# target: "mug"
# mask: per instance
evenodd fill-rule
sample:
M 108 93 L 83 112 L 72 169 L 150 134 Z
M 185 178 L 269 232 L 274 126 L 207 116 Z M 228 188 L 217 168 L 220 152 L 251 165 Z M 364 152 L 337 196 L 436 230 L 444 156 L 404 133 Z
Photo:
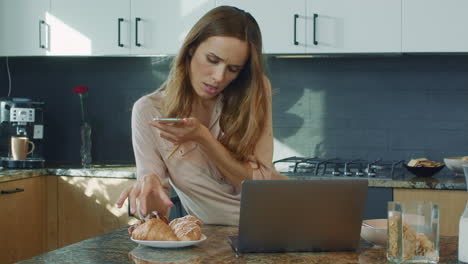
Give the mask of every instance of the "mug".
M 35 144 L 26 137 L 20 137 L 12 136 L 11 139 L 11 151 L 13 158 L 13 160 L 25 160 L 27 155 L 33 152 L 35 148 Z M 31 150 L 28 153 L 28 145 L 32 146 Z

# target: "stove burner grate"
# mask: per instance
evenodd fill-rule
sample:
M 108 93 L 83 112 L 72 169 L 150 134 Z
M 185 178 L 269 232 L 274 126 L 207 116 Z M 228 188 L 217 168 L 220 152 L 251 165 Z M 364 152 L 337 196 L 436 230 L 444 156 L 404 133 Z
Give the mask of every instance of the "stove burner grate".
M 402 165 L 406 162 L 403 160 L 396 160 L 396 161 L 377 159 L 377 160 L 370 161 L 362 159 L 347 159 L 333 158 L 329 159 L 316 157 L 312 158 L 294 156 L 274 161 L 273 163 L 276 169 L 281 173 L 285 173 L 289 175 L 297 175 L 299 174 L 309 176 L 331 176 L 364 177 L 393 177 L 406 173 Z

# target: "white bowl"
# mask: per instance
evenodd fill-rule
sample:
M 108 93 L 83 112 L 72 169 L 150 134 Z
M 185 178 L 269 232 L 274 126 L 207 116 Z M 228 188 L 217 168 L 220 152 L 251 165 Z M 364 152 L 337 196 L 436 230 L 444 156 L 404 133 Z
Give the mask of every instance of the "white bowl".
M 458 176 L 463 176 L 464 172 L 463 169 L 463 165 L 468 165 L 468 160 L 461 159 L 464 157 L 447 157 L 449 158 L 444 158 L 444 163 L 446 164 L 447 168 L 451 170 Z
M 367 219 L 369 220 L 364 220 L 361 229 L 361 237 L 367 241 L 368 241 L 374 244 L 382 247 L 386 247 L 387 243 L 387 219 Z

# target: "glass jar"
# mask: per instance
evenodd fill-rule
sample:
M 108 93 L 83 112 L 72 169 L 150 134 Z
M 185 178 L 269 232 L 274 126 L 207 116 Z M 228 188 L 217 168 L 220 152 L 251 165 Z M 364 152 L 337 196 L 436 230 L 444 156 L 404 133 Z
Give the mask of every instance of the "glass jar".
M 403 202 L 388 202 L 388 227 L 387 258 L 390 262 L 397 263 L 437 263 L 439 260 L 439 206 L 429 201 L 407 201 Z

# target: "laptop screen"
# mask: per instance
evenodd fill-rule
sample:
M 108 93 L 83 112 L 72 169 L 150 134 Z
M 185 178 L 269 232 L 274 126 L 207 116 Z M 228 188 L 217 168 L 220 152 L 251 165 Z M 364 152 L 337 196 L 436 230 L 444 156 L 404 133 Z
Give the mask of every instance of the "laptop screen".
M 361 225 L 366 201 L 368 182 L 364 179 L 325 179 L 315 178 L 306 180 L 297 180 L 259 181 L 249 180 L 243 182 L 242 189 L 238 239 L 237 248 L 239 252 L 290 252 L 313 251 L 355 251 L 359 245 Z

